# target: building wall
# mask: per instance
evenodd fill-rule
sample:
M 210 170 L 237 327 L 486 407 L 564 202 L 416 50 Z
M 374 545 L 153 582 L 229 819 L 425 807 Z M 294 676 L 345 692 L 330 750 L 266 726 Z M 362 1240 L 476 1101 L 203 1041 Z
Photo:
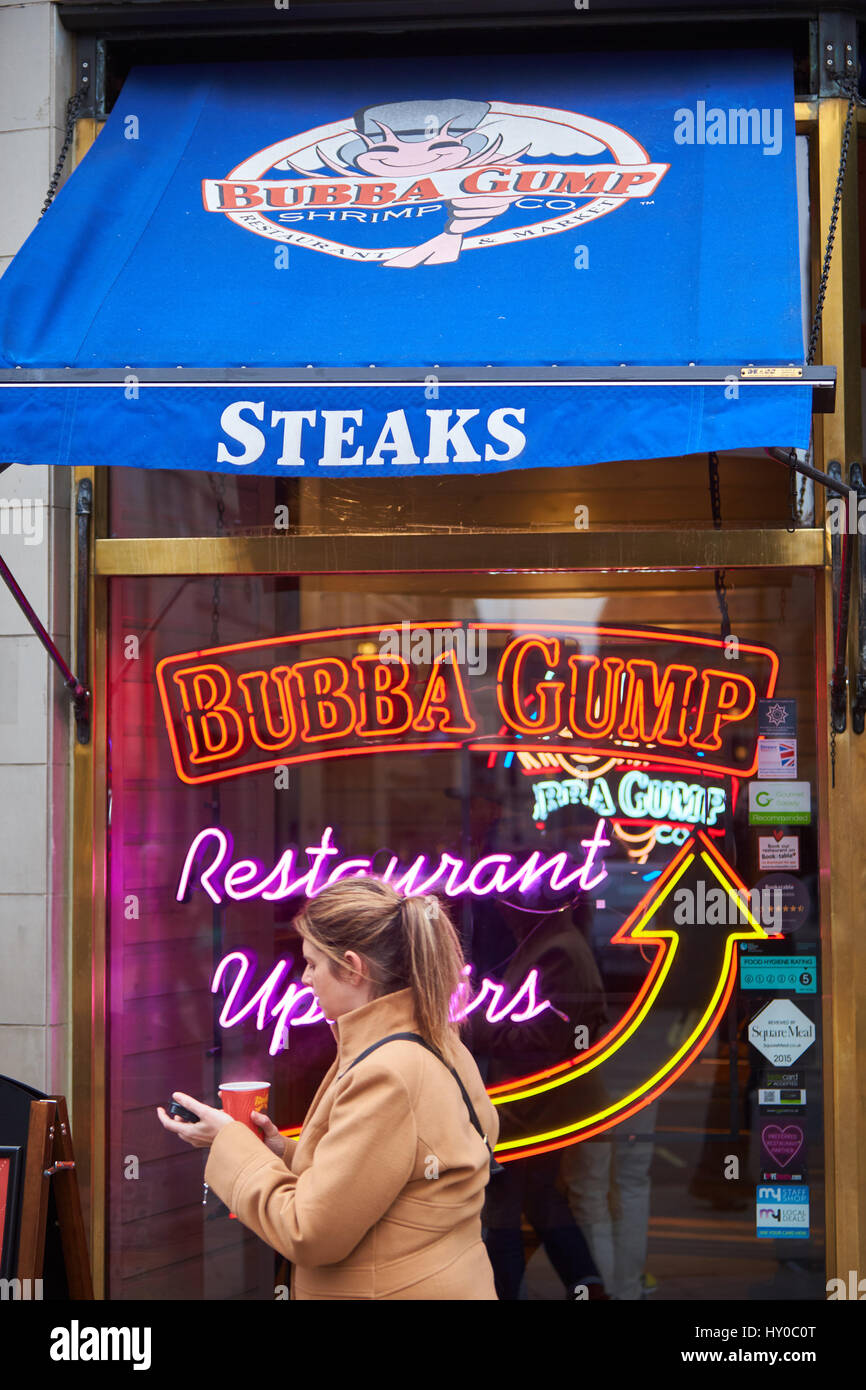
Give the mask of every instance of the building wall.
M 72 723 L 69 699 L 58 673 L 4 585 L 0 584 L 0 1011 L 0 1071 L 49 1092 L 70 1093 L 68 930 L 68 797 Z M 63 139 L 66 106 L 73 77 L 73 42 L 60 24 L 55 5 L 42 0 L 7 5 L 0 0 L 0 186 L 14 193 L 0 202 L 0 274 L 37 223 Z M 70 505 L 72 478 L 68 470 L 14 466 L 0 474 L 0 553 L 67 660 L 70 646 Z

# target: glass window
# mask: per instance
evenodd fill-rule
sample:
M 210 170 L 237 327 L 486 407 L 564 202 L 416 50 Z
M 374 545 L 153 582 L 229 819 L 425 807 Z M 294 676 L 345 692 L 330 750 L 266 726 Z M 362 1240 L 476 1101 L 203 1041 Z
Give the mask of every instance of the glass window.
M 706 454 L 664 460 L 617 461 L 589 467 L 511 470 L 495 476 L 465 475 L 425 478 L 304 480 L 239 474 L 114 468 L 110 480 L 110 535 L 120 538 L 143 536 L 258 536 L 379 532 L 518 530 L 546 531 L 576 528 L 618 532 L 626 528 L 713 527 Z M 726 451 L 719 455 L 722 516 L 726 525 L 747 526 L 778 525 L 789 518 L 788 472 L 760 450 Z M 804 521 L 811 515 L 811 486 L 802 492 Z
M 728 571 L 732 641 L 723 642 L 712 574 L 402 575 L 124 579 L 110 589 L 110 1120 L 110 1298 L 272 1298 L 284 1265 L 202 1188 L 203 1161 L 160 1127 L 154 1109 L 178 1089 L 215 1103 L 218 1083 L 252 1076 L 272 1082 L 270 1113 L 283 1130 L 296 1130 L 334 1051 L 333 1036 L 301 983 L 303 964 L 292 920 L 306 890 L 365 865 L 407 886 L 437 893 L 460 929 L 471 970 L 454 1009 L 501 1113 L 504 1173 L 489 1186 L 486 1236 L 502 1296 L 560 1300 L 603 1285 L 622 1298 L 732 1299 L 825 1297 L 814 645 L 815 595 L 811 572 Z M 760 699 L 770 693 L 780 731 L 760 754 L 766 803 L 755 802 Z M 124 1172 L 130 1154 L 140 1160 L 137 1181 Z M 812 787 L 800 812 L 792 787 Z M 790 800 L 774 812 L 775 787 Z

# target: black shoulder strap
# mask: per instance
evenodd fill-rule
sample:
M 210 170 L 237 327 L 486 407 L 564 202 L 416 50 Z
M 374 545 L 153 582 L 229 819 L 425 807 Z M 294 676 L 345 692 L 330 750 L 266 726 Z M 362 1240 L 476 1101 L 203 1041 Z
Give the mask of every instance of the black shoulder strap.
M 402 1040 L 413 1041 L 423 1046 L 435 1056 L 446 1066 L 456 1080 L 468 1110 L 471 1122 L 492 1154 L 486 1135 L 481 1125 L 466 1089 L 457 1071 L 447 1063 L 438 1051 L 425 1039 L 419 1034 L 411 1032 L 403 1032 L 389 1035 L 373 1044 L 360 1053 L 340 1075 L 342 1077 L 358 1063 L 384 1044 L 394 1040 Z

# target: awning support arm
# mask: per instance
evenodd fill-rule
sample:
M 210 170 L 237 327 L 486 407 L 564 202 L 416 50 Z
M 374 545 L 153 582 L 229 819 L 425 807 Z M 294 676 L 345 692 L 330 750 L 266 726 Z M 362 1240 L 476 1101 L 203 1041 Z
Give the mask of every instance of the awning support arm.
M 15 579 L 5 560 L 0 554 L 0 576 L 51 659 L 61 672 L 65 685 L 72 697 L 79 742 L 88 743 L 90 739 L 90 693 L 72 671 L 37 615 Z M 81 618 L 80 598 L 81 594 L 81 580 L 79 576 L 79 623 Z M 81 522 L 79 519 L 79 547 L 80 545 Z M 10 465 L 0 465 L 1 472 Z
M 792 449 L 787 451 L 780 448 L 768 447 L 764 451 L 770 456 L 790 469 L 819 483 L 829 491 L 841 496 L 848 497 L 852 490 L 842 482 L 840 478 L 823 472 L 799 461 L 796 456 L 796 451 Z

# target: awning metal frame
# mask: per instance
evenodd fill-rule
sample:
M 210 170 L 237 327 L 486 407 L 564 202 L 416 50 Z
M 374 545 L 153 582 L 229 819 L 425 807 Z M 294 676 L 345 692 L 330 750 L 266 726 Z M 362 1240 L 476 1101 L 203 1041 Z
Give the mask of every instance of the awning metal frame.
M 610 386 L 656 385 L 661 386 L 710 386 L 745 389 L 754 384 L 781 390 L 797 385 L 812 386 L 814 413 L 832 413 L 835 407 L 836 368 L 831 366 L 731 364 L 725 365 L 673 365 L 562 366 L 558 364 L 502 367 L 492 365 L 457 367 L 434 363 L 415 367 L 382 367 L 372 364 L 365 368 L 302 367 L 277 369 L 239 366 L 223 368 L 139 368 L 130 363 L 122 368 L 18 368 L 0 370 L 0 389 L 29 387 L 112 386 L 125 390 L 132 378 L 139 387 L 189 387 L 237 385 L 264 386 L 334 384 L 349 386 L 426 386 L 433 375 L 439 385 Z

